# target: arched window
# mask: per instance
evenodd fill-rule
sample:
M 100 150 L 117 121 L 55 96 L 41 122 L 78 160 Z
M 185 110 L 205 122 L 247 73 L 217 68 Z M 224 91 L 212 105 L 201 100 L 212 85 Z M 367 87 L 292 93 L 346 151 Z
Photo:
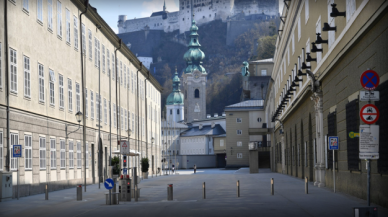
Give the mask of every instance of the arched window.
M 200 90 L 196 89 L 194 94 L 195 96 L 195 98 L 199 98 L 199 91 Z
M 177 110 L 177 114 L 179 115 L 180 114 L 180 110 L 178 108 Z

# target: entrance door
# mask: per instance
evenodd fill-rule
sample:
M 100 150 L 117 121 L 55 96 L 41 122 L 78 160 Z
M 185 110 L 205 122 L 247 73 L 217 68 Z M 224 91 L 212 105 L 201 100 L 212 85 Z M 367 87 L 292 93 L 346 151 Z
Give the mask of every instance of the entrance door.
M 258 152 L 258 156 L 259 158 L 258 162 L 259 164 L 259 168 L 270 168 L 270 151 L 264 151 L 262 152 Z
M 226 166 L 226 162 L 225 158 L 226 154 L 217 154 L 217 168 L 225 168 Z

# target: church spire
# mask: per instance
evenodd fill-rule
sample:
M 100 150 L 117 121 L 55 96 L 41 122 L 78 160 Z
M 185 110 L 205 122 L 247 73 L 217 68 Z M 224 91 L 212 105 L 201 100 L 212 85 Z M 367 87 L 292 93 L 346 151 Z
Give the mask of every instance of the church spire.
M 164 1 L 163 11 L 166 11 L 166 5 L 165 0 Z

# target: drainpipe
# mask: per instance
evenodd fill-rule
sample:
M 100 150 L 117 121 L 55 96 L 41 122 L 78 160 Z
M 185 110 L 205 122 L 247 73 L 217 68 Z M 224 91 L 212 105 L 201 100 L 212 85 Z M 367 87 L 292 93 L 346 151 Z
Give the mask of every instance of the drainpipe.
M 81 53 L 80 51 L 81 57 L 81 70 L 82 86 L 81 91 L 82 89 L 82 98 L 83 122 L 83 148 L 84 166 L 84 190 L 86 193 L 86 120 L 85 91 L 85 85 L 86 87 L 85 80 L 86 76 L 84 74 L 84 68 L 83 63 L 84 53 L 82 35 L 82 15 L 86 13 L 88 9 L 89 1 L 87 0 L 84 1 L 85 11 L 80 14 L 80 25 L 79 25 L 81 28 L 80 34 L 81 42 Z M 86 28 L 85 30 L 85 35 L 86 33 Z
M 137 86 L 136 91 L 137 96 L 136 100 L 137 110 L 137 135 L 138 133 L 137 139 L 138 147 L 137 151 L 139 151 L 140 147 L 139 146 L 139 139 L 140 135 L 139 133 L 140 131 L 139 122 L 140 124 L 139 119 L 139 115 L 140 117 L 139 112 L 139 79 L 138 72 L 142 70 L 142 62 L 140 62 L 140 66 L 136 73 L 136 84 Z M 138 164 L 139 162 L 137 159 L 136 163 Z M 139 166 L 137 166 L 137 170 L 139 170 Z M 140 174 L 139 172 L 138 174 Z
M 5 47 L 5 67 L 6 71 L 5 76 L 6 77 L 5 81 L 6 94 L 7 96 L 6 99 L 7 128 L 7 136 L 6 134 L 7 142 L 7 149 L 6 162 L 6 166 L 5 166 L 8 172 L 10 171 L 10 121 L 10 116 L 9 95 L 10 97 L 9 88 L 9 76 L 8 57 L 8 34 L 7 15 L 7 5 L 8 1 L 4 0 L 4 29 Z
M 119 141 L 118 135 L 119 137 L 119 132 L 122 132 L 120 131 L 119 130 L 119 124 L 120 120 L 119 116 L 120 108 L 118 105 L 118 85 L 119 87 L 120 83 L 118 83 L 118 67 L 117 54 L 117 50 L 120 50 L 121 48 L 122 41 L 123 40 L 119 39 L 119 47 L 115 49 L 114 53 L 115 53 L 115 68 L 116 78 L 115 76 L 116 82 L 116 109 L 116 117 L 117 121 L 116 123 L 117 133 L 116 137 Z M 119 166 L 121 163 L 120 154 L 119 157 Z M 121 76 L 120 79 L 122 79 Z M 118 144 L 119 146 L 119 143 Z

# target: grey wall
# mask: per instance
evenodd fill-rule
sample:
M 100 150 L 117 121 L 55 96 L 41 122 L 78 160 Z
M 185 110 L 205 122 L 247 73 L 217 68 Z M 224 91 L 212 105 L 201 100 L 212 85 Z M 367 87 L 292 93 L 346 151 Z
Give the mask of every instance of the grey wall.
M 194 167 L 194 163 L 197 167 L 198 168 L 215 168 L 216 166 L 216 155 L 183 155 L 182 158 L 182 168 L 180 165 L 180 168 L 185 169 L 190 169 Z

